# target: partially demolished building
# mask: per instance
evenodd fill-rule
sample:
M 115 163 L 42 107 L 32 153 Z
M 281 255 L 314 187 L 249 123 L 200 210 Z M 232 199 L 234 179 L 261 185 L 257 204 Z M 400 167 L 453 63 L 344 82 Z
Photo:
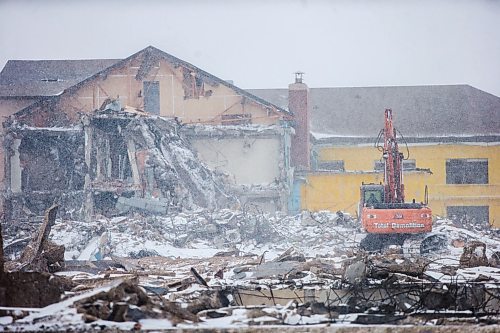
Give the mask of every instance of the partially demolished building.
M 173 209 L 254 205 L 264 210 L 286 210 L 293 170 L 290 164 L 291 120 L 291 113 L 249 93 L 190 64 L 150 46 L 123 60 L 67 61 L 9 61 L 0 75 L 0 111 L 3 118 L 3 159 L 5 163 L 0 175 L 3 181 L 4 211 L 6 219 L 16 219 L 24 216 L 39 215 L 56 201 L 61 205 L 60 213 L 76 218 L 89 218 L 96 214 L 111 215 L 132 209 L 144 210 L 160 213 Z

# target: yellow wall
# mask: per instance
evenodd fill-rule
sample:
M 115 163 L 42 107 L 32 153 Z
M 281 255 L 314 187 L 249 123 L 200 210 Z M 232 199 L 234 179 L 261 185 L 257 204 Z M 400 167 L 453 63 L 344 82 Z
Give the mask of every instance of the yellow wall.
M 429 204 L 435 215 L 446 216 L 446 206 L 489 206 L 490 224 L 500 228 L 500 171 L 500 145 L 496 144 L 487 145 L 457 144 L 436 144 L 432 145 L 409 145 L 410 159 L 415 159 L 417 168 L 430 169 L 432 174 L 421 171 L 404 172 L 404 178 L 406 201 L 410 201 L 414 198 L 418 201 L 423 201 L 425 184 L 429 186 Z M 346 172 L 342 173 L 324 172 L 309 173 L 306 183 L 301 187 L 301 209 L 316 210 L 343 210 L 355 215 L 359 198 L 359 188 L 362 182 L 368 183 L 372 182 L 376 183 L 383 182 L 383 174 L 373 172 L 374 161 L 380 159 L 381 154 L 377 149 L 371 146 L 351 146 L 323 147 L 319 149 L 319 159 L 324 161 L 331 160 L 343 160 Z M 446 184 L 446 160 L 455 158 L 488 158 L 488 167 L 489 183 L 482 185 L 460 185 Z

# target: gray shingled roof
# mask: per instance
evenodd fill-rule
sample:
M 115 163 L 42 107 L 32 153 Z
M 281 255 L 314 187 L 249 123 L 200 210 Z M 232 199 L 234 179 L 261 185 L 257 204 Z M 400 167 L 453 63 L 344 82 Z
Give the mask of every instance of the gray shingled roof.
M 500 98 L 475 88 L 468 85 L 435 85 L 431 86 L 360 87 L 342 88 L 310 88 L 310 95 L 312 107 L 311 131 L 315 134 L 326 134 L 339 137 L 346 136 L 375 137 L 383 126 L 383 116 L 385 108 L 392 108 L 396 127 L 405 137 L 471 136 L 500 135 Z M 287 107 L 288 89 L 256 89 L 248 91 L 281 107 Z
M 9 60 L 3 69 L 0 73 L 0 97 L 51 96 L 57 95 L 66 89 L 119 61 L 114 59 L 100 59 L 96 60 Z

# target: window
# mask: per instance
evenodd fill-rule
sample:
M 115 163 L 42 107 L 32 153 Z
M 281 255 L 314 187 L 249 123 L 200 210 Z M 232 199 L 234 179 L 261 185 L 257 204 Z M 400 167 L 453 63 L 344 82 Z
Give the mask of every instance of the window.
M 489 223 L 489 206 L 447 206 L 447 213 L 448 217 L 457 222 L 464 222 L 478 224 L 484 224 Z
M 160 115 L 160 104 L 159 85 L 159 81 L 143 81 L 144 99 L 144 111 L 148 112 L 148 113 Z
M 344 172 L 345 171 L 344 162 L 343 160 L 332 160 L 330 161 L 318 161 L 317 169 L 319 170 L 338 171 Z
M 416 160 L 414 159 L 410 159 L 406 160 L 403 160 L 403 171 L 408 171 L 417 169 L 416 168 Z M 374 164 L 374 170 L 377 171 L 384 171 L 384 162 L 381 160 L 376 160 Z
M 488 184 L 488 159 L 448 159 L 446 162 L 446 184 Z

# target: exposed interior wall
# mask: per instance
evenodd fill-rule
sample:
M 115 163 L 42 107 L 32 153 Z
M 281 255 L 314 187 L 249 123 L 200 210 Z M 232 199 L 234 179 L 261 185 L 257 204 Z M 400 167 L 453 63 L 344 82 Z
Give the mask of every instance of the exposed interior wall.
M 282 154 L 280 151 L 280 138 L 242 137 L 244 138 L 192 138 L 191 141 L 201 160 L 211 168 L 227 173 L 234 184 L 240 185 L 263 184 L 270 184 L 274 182 L 278 182 L 281 177 L 279 165 Z
M 433 174 L 428 174 L 424 172 L 404 172 L 404 182 L 407 202 L 415 197 L 418 201 L 422 198 L 424 186 L 428 184 L 429 194 L 429 204 L 435 215 L 446 216 L 446 207 L 451 206 L 489 206 L 489 213 L 490 223 L 496 227 L 500 227 L 500 171 L 500 145 L 494 144 L 428 144 L 426 145 L 409 145 L 410 159 L 416 159 L 416 168 L 429 169 Z M 347 171 L 365 171 L 355 174 L 330 172 L 311 175 L 307 177 L 307 182 L 302 188 L 301 200 L 303 209 L 319 210 L 323 209 L 346 210 L 354 214 L 359 197 L 359 187 L 362 181 L 367 182 L 383 182 L 382 173 L 365 173 L 374 169 L 374 160 L 379 160 L 381 156 L 379 151 L 372 146 L 333 146 L 319 148 L 319 158 L 324 161 L 331 160 L 343 160 Z M 455 158 L 488 159 L 488 184 L 446 184 L 446 160 Z

